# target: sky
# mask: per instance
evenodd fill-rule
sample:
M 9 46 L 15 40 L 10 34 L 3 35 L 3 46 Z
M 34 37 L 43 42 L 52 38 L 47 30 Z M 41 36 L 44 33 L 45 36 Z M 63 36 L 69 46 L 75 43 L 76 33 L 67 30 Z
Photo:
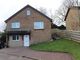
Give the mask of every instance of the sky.
M 63 0 L 0 0 L 0 31 L 3 31 L 5 28 L 6 24 L 3 22 L 15 13 L 28 4 L 37 9 L 41 7 L 46 8 L 48 11 L 51 10 L 53 14 L 54 14 L 57 9 L 58 11 L 58 9 L 63 2 Z

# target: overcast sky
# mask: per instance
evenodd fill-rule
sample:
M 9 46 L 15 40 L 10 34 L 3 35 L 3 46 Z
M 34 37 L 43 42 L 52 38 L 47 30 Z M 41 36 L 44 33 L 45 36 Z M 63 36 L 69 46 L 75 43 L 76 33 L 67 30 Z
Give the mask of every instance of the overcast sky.
M 2 31 L 3 30 L 5 25 L 4 21 L 8 18 L 15 13 L 28 4 L 37 9 L 40 7 L 43 7 L 47 9 L 48 10 L 52 10 L 52 11 L 54 15 L 55 10 L 57 10 L 60 6 L 62 4 L 63 0 L 0 0 L 0 31 Z

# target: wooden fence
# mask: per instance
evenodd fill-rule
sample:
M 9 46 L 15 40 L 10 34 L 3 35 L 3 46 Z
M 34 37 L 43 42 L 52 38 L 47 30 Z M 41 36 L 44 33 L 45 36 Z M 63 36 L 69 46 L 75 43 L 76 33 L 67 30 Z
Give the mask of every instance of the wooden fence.
M 56 34 L 55 33 L 59 35 L 60 37 L 64 38 L 68 38 L 75 41 L 80 42 L 80 31 L 72 31 L 62 30 L 56 29 L 52 29 L 52 34 Z

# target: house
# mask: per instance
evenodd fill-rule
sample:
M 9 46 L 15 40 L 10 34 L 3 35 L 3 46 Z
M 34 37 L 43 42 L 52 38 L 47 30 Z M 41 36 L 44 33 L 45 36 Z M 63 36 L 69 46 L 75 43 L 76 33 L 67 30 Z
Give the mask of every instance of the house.
M 52 19 L 51 19 L 47 16 L 40 12 L 36 9 L 32 7 L 29 5 L 26 6 L 16 13 L 10 17 L 5 21 L 7 25 L 6 28 L 6 40 L 7 44 L 6 42 L 7 46 L 12 47 L 28 47 L 32 44 L 41 43 L 39 42 L 49 41 L 51 38 L 51 31 Z
M 66 20 L 66 29 L 69 31 L 80 31 L 80 6 L 72 6 L 74 7 L 70 7 L 67 12 L 65 20 Z

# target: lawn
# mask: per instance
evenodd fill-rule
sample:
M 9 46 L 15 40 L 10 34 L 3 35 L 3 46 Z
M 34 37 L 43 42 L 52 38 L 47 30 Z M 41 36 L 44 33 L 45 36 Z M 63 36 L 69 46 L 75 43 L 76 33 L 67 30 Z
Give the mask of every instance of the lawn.
M 38 44 L 31 45 L 30 48 L 34 50 L 43 51 L 56 52 L 67 52 L 71 54 L 72 54 L 75 59 L 76 60 L 80 60 L 80 44 L 71 40 L 67 39 L 58 39 L 58 40 L 47 42 L 42 43 Z

